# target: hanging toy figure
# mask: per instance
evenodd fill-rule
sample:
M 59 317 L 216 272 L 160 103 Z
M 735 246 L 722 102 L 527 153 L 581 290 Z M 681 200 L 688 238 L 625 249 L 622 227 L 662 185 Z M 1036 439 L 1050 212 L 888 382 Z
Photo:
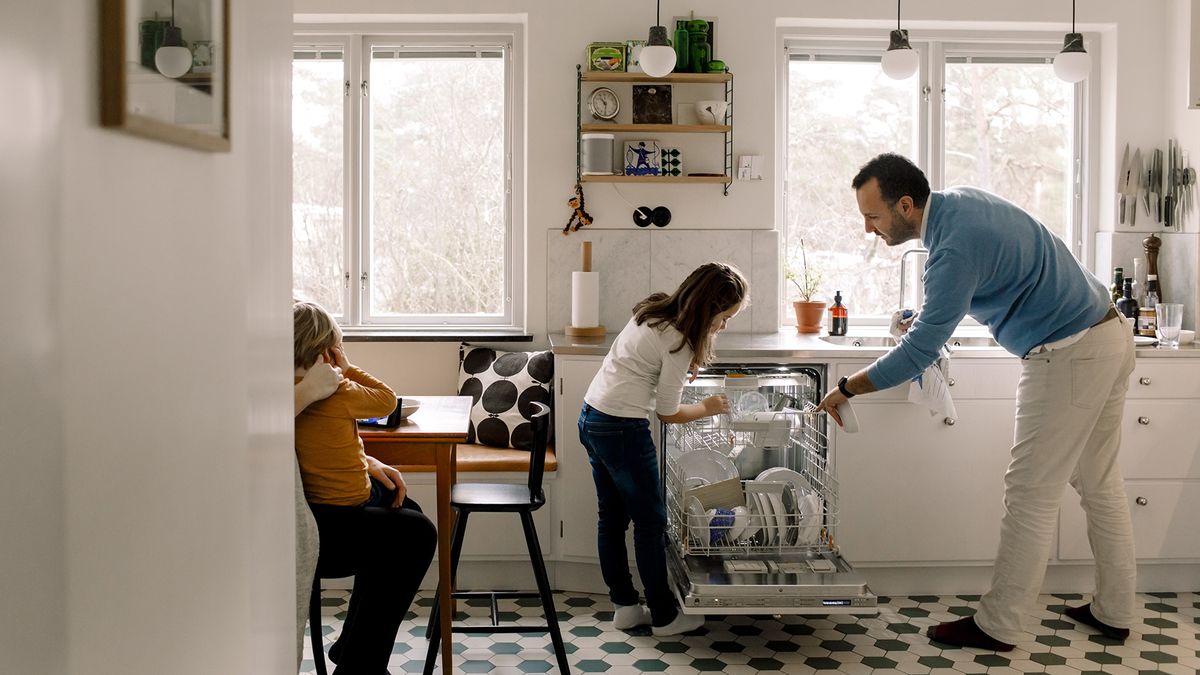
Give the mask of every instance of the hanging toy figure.
M 568 234 L 592 223 L 593 219 L 586 211 L 583 191 L 580 183 L 576 183 L 574 187 L 575 196 L 571 197 L 568 201 L 568 205 L 573 209 L 573 213 L 561 232 L 565 235 Z

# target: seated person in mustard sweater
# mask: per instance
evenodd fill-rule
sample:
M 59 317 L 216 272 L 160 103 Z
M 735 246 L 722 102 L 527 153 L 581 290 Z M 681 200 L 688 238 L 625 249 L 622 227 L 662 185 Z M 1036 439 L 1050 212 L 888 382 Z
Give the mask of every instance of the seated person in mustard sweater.
M 381 473 L 378 460 L 367 456 L 357 430 L 357 418 L 387 416 L 397 405 L 396 395 L 385 384 L 349 363 L 343 350 L 341 331 L 331 316 L 315 303 L 294 303 L 294 364 L 297 383 L 320 360 L 341 369 L 343 379 L 333 394 L 308 406 L 295 420 L 295 443 L 304 490 L 319 530 L 320 552 L 317 573 L 321 578 L 356 576 L 343 631 L 329 651 L 330 660 L 337 664 L 334 675 L 375 675 L 386 672 L 397 631 L 430 564 L 436 544 L 436 528 L 409 497 L 401 474 L 391 466 Z

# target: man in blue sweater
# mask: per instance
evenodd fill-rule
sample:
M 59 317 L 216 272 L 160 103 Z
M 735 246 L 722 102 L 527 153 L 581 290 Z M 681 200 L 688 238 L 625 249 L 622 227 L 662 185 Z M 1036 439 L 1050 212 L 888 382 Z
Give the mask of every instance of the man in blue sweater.
M 1135 556 L 1129 509 L 1117 458 L 1128 377 L 1135 364 L 1131 326 L 1116 311 L 1103 284 L 1080 265 L 1064 244 L 1031 215 L 1002 198 L 979 189 L 962 187 L 932 193 L 922 170 L 900 155 L 883 154 L 868 162 L 852 181 L 867 233 L 875 233 L 891 247 L 919 237 L 929 252 L 924 275 L 925 303 L 917 317 L 895 348 L 866 368 L 838 382 L 819 406 L 841 423 L 835 407 L 851 397 L 907 383 L 932 364 L 962 318 L 968 315 L 987 326 L 1000 346 L 1023 359 L 1017 394 L 1014 442 L 1005 482 L 1005 511 L 991 589 L 981 597 L 976 615 L 930 628 L 929 637 L 942 644 L 1009 652 L 1022 637 L 1021 617 L 1033 607 L 1042 584 L 1063 488 L 1068 482 L 1080 494 L 1096 566 L 1096 586 L 1092 603 L 1065 610 L 1068 616 L 1114 639 L 1125 640 L 1134 621 Z

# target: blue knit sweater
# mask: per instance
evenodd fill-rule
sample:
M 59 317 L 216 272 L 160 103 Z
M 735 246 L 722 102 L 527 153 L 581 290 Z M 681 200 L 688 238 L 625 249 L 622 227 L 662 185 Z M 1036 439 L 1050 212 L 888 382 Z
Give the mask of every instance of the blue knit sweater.
M 924 274 L 925 302 L 915 322 L 896 347 L 869 367 L 867 376 L 878 390 L 892 387 L 916 377 L 934 362 L 942 345 L 947 342 L 965 314 L 987 326 L 998 343 L 1013 355 L 1024 356 L 1035 346 L 1070 336 L 1096 324 L 1106 313 L 1111 300 L 1104 284 L 1081 266 L 1063 242 L 1022 209 L 1000 197 L 977 188 L 959 187 L 932 193 L 926 205 L 928 216 L 922 239 L 929 252 Z

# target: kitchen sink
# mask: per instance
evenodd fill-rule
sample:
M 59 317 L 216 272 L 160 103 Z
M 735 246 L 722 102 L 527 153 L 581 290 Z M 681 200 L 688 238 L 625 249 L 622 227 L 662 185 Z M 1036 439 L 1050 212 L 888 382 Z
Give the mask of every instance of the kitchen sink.
M 896 341 L 893 337 L 887 336 L 837 336 L 827 335 L 819 337 L 821 340 L 835 345 L 853 347 L 883 347 L 890 348 L 896 345 Z
M 825 335 L 819 338 L 825 342 L 839 346 L 875 348 L 890 348 L 896 346 L 896 339 L 890 336 L 856 336 L 852 335 L 842 336 Z M 998 343 L 991 336 L 960 336 L 951 338 L 947 344 L 952 351 L 964 348 L 972 348 L 999 349 Z

